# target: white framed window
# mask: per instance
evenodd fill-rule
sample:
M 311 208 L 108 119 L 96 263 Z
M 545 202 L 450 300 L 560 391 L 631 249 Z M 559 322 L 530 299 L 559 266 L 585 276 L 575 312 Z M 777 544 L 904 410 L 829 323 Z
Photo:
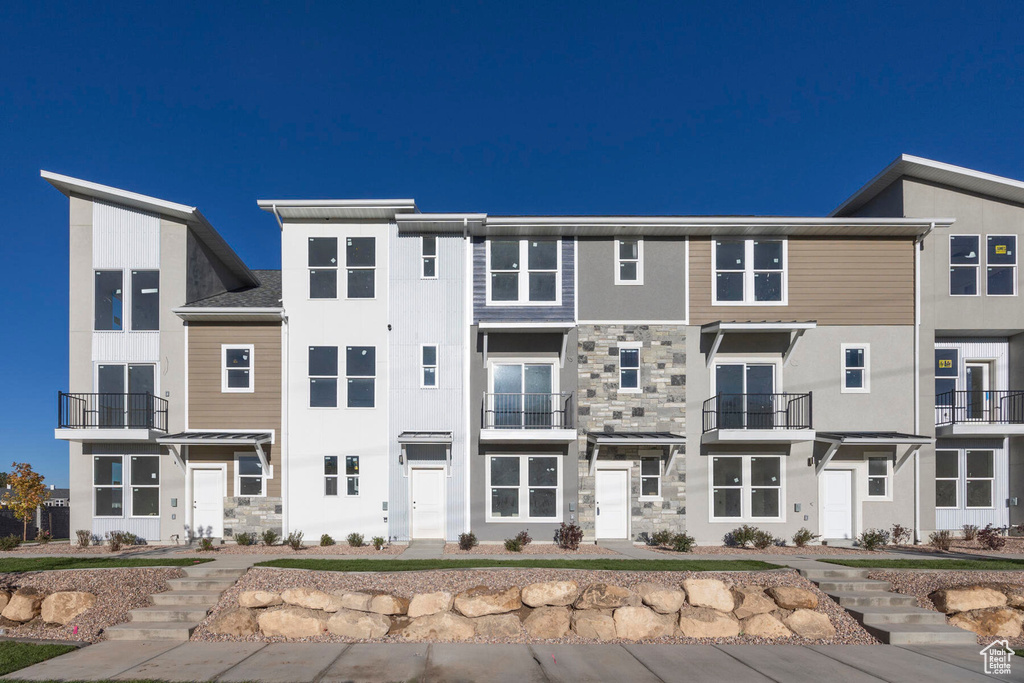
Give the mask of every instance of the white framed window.
M 338 456 L 324 456 L 324 475 L 325 479 L 324 490 L 324 496 L 338 496 Z
M 373 408 L 375 404 L 375 347 L 357 347 L 351 346 L 346 348 L 346 368 L 347 408 Z
M 509 455 L 489 455 L 486 476 L 489 495 L 486 517 L 487 522 L 561 522 L 562 492 L 562 469 L 559 455 Z
M 131 329 L 135 331 L 154 331 L 159 330 L 159 270 L 133 270 L 131 276 Z
M 1016 235 L 987 235 L 986 264 L 986 293 L 991 296 L 1017 296 L 1017 278 Z
M 119 270 L 96 270 L 95 274 L 94 293 L 94 331 L 120 331 L 125 329 L 124 312 L 123 272 Z
M 120 518 L 124 517 L 123 494 L 124 485 L 123 468 L 123 456 L 117 455 L 100 455 L 94 457 L 93 490 L 94 508 L 93 513 L 94 517 L 101 517 Z
M 487 275 L 486 286 L 487 305 L 561 305 L 561 243 L 559 239 L 489 239 L 486 244 Z
M 254 393 L 254 344 L 222 344 L 222 393 Z
M 980 235 L 950 235 L 949 240 L 950 259 L 949 278 L 949 295 L 954 296 L 975 296 L 979 295 L 978 284 L 978 273 L 980 266 Z
M 782 456 L 711 456 L 712 495 L 710 500 L 711 512 L 710 516 L 713 521 L 785 521 L 784 498 L 784 465 Z
M 615 285 L 644 285 L 644 269 L 643 265 L 644 241 L 640 238 L 615 239 Z
M 308 350 L 309 404 L 310 408 L 337 408 L 338 366 L 338 347 L 312 346 Z
M 567 405 L 559 393 L 559 379 L 556 360 L 537 360 L 532 362 L 510 358 L 499 361 L 489 360 L 488 386 L 489 391 L 485 414 L 486 428 L 533 429 L 551 427 L 560 427 L 567 424 Z
M 887 499 L 891 497 L 890 484 L 890 458 L 886 456 L 869 456 L 867 459 L 867 497 Z
M 346 489 L 346 496 L 351 497 L 355 497 L 359 495 L 359 482 L 360 468 L 359 466 L 360 456 L 346 456 L 345 461 Z
M 375 299 L 375 237 L 351 237 L 346 239 L 347 296 L 348 299 Z
M 160 517 L 160 457 L 156 455 L 132 455 L 130 459 L 131 511 L 131 517 Z
M 841 393 L 870 393 L 870 376 L 869 372 L 870 356 L 870 348 L 869 344 L 845 343 L 841 346 L 842 375 Z
M 756 239 L 725 238 L 712 240 L 713 281 L 712 286 L 712 301 L 714 305 L 786 305 L 788 297 L 788 241 L 784 239 Z
M 235 454 L 235 495 L 241 497 L 266 497 L 266 483 L 267 475 L 257 455 L 249 455 Z
M 640 385 L 641 378 L 640 365 L 640 356 L 643 342 L 624 342 L 619 344 L 618 350 L 619 360 L 619 391 L 623 393 L 641 393 L 642 389 Z
M 935 504 L 936 508 L 951 509 L 959 508 L 959 450 L 936 450 L 935 457 Z
M 990 509 L 994 507 L 994 452 L 990 450 L 965 450 L 965 500 L 967 509 Z
M 338 241 L 336 237 L 310 237 L 308 241 L 308 253 L 309 299 L 337 299 L 338 272 Z
M 662 459 L 658 456 L 640 457 L 641 475 L 641 481 L 640 500 L 654 500 L 661 499 Z
M 421 345 L 421 388 L 437 388 L 438 384 L 438 345 Z
M 437 279 L 438 275 L 437 266 L 437 237 L 425 235 L 421 237 L 421 279 Z

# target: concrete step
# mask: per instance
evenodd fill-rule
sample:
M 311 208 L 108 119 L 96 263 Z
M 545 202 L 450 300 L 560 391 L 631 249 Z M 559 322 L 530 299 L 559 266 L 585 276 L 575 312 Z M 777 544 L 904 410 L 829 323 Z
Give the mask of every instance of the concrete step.
M 866 569 L 843 568 L 831 569 L 821 569 L 814 567 L 799 570 L 802 575 L 812 581 L 834 579 L 839 580 L 862 579 L 866 579 L 870 570 Z
M 237 580 L 247 571 L 247 567 L 218 567 L 207 564 L 188 566 L 181 568 L 188 578 L 220 578 Z
M 941 613 L 930 610 L 906 606 L 866 606 L 862 607 L 847 607 L 847 611 L 860 623 L 868 623 L 876 625 L 893 624 L 946 624 L 945 616 Z
M 210 591 L 172 591 L 161 593 L 152 594 L 151 597 L 154 605 L 161 606 L 171 606 L 198 605 L 212 607 L 219 599 L 222 591 Z
M 179 578 L 167 580 L 168 585 L 172 591 L 215 591 L 222 592 L 234 585 L 236 579 L 219 577 L 209 578 Z
M 863 625 L 866 630 L 885 644 L 902 645 L 977 645 L 977 638 L 975 633 L 944 624 L 888 624 L 878 625 L 865 623 Z
M 903 595 L 874 590 L 867 591 L 824 591 L 843 608 L 855 607 L 878 606 L 902 606 L 917 607 L 917 599 L 911 595 Z
M 108 640 L 121 640 L 152 641 L 156 640 L 169 641 L 187 641 L 198 624 L 192 623 L 168 622 L 155 622 L 136 624 L 129 622 L 108 627 L 103 633 Z
M 816 581 L 820 589 L 825 593 L 834 592 L 871 591 L 888 592 L 891 587 L 891 583 L 887 581 L 879 581 L 873 580 L 859 579 L 857 580 L 828 580 Z
M 134 609 L 130 611 L 132 623 L 145 622 L 178 622 L 197 623 L 205 618 L 210 610 L 206 607 L 195 607 L 166 605 Z

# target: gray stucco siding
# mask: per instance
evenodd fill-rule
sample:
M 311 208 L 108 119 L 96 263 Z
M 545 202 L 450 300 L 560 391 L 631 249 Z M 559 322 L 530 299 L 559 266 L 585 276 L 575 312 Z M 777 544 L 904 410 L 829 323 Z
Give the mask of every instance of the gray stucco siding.
M 686 239 L 643 238 L 643 285 L 615 285 L 616 239 L 579 239 L 577 244 L 579 277 L 579 320 L 628 321 L 682 321 L 686 319 Z

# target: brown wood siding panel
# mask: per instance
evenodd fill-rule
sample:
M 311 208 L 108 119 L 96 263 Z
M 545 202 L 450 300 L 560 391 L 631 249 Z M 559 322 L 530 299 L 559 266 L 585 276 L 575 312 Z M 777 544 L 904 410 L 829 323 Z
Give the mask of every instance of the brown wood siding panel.
M 226 464 L 227 470 L 227 489 L 229 498 L 236 495 L 234 483 L 235 469 L 234 457 L 236 453 L 255 454 L 254 448 L 247 446 L 189 446 L 188 460 L 192 463 Z M 271 497 L 281 497 L 281 468 L 277 454 L 277 445 L 264 445 L 264 449 L 270 463 L 274 464 L 274 478 L 266 481 L 267 489 L 266 496 Z
M 854 239 L 789 239 L 788 306 L 711 306 L 712 271 L 710 239 L 693 239 L 690 246 L 690 288 L 691 324 L 704 324 L 719 320 L 815 320 L 822 325 L 877 325 L 914 324 L 914 248 L 912 240 Z

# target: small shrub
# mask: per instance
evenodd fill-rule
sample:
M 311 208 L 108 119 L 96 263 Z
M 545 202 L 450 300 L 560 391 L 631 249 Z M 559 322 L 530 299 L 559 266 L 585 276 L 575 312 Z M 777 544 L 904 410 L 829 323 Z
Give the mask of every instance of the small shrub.
M 130 545 L 135 545 L 136 538 L 135 535 L 128 532 L 118 531 L 114 531 L 106 534 L 108 547 L 110 552 L 117 552 L 121 550 L 123 546 Z
M 755 536 L 759 531 L 757 528 L 749 525 L 744 525 L 726 534 L 725 540 L 726 545 L 744 548 L 749 544 L 753 543 Z
M 696 544 L 695 539 L 684 532 L 682 533 L 673 535 L 670 545 L 675 552 L 690 552 Z
M 371 539 L 371 542 L 375 550 L 381 550 L 386 543 L 386 539 L 384 537 L 376 536 Z
M 575 524 L 566 525 L 563 521 L 556 533 L 556 543 L 559 548 L 572 551 L 578 550 L 583 537 L 583 532 L 581 528 Z
M 675 534 L 669 530 L 661 530 L 653 533 L 650 537 L 651 544 L 655 546 L 667 546 L 671 545 Z
M 977 540 L 983 546 L 991 550 L 998 550 L 1004 547 L 1006 543 L 1006 538 L 1002 536 L 1001 529 L 996 527 L 995 529 L 991 523 L 977 532 Z
M 0 537 L 0 551 L 10 551 L 16 549 L 22 542 L 21 538 L 13 534 L 5 537 Z
M 894 523 L 891 528 L 891 540 L 893 544 L 897 546 L 904 545 L 909 542 L 912 536 L 912 530 L 897 523 Z
M 820 535 L 814 534 L 806 528 L 803 527 L 796 532 L 792 538 L 794 545 L 799 548 L 802 548 L 820 537 Z
M 289 533 L 285 541 L 285 543 L 293 549 L 297 551 L 303 549 L 303 537 L 304 535 L 302 531 L 294 531 Z
M 198 550 L 205 552 L 218 550 L 217 549 L 212 539 L 208 537 L 204 537 L 200 539 Z
M 271 529 L 266 529 L 261 535 L 262 542 L 266 546 L 272 546 L 276 544 L 280 538 L 280 534 L 278 534 L 275 530 Z
M 513 538 L 505 539 L 504 544 L 507 551 L 514 552 L 521 552 L 523 547 L 518 535 Z
M 328 534 L 323 534 L 320 539 L 320 546 L 331 546 L 335 545 L 335 540 Z
M 479 544 L 477 538 L 473 532 L 466 532 L 459 535 L 458 545 L 461 550 L 468 551 Z
M 881 529 L 866 529 L 861 534 L 858 540 L 859 545 L 868 551 L 872 551 L 880 547 L 887 545 L 889 541 L 890 535 L 888 531 Z
M 49 531 L 39 530 L 36 537 L 35 541 L 41 544 L 45 544 L 49 543 L 52 539 L 52 535 Z
M 533 541 L 527 530 L 523 530 L 517 534 L 516 538 L 519 542 L 522 547 L 529 545 Z
M 777 538 L 767 531 L 757 530 L 755 533 L 751 542 L 756 549 L 764 550 L 773 545 L 784 545 L 784 540 Z
M 977 538 L 979 530 L 978 526 L 970 524 L 966 524 L 962 526 L 963 538 L 966 541 L 973 541 Z
M 364 536 L 358 533 L 350 533 L 347 537 L 347 542 L 349 546 L 354 547 L 361 547 L 365 545 Z
M 234 535 L 234 537 L 237 544 L 243 546 L 250 546 L 255 544 L 257 540 L 257 535 L 253 532 L 242 532 Z
M 92 540 L 93 536 L 91 531 L 82 529 L 76 531 L 77 543 L 78 546 L 84 548 L 89 546 Z
M 954 539 L 950 530 L 940 530 L 930 534 L 929 539 L 930 545 L 940 550 L 948 551 L 952 545 Z

